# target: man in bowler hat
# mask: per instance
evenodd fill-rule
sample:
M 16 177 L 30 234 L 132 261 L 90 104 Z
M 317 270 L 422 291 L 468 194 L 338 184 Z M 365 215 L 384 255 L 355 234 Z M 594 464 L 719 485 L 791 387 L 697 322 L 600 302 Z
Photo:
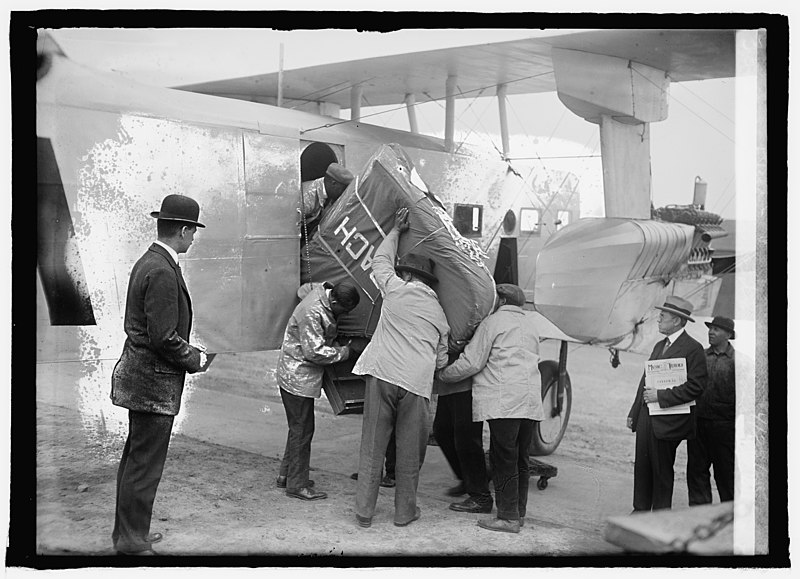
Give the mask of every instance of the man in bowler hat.
M 161 533 L 149 533 L 154 500 L 166 458 L 174 417 L 179 411 L 186 372 L 198 372 L 206 363 L 205 349 L 188 343 L 192 322 L 192 309 L 190 297 L 178 263 L 178 255 L 187 251 L 193 242 L 196 230 L 205 226 L 198 222 L 199 206 L 195 200 L 183 195 L 168 195 L 163 199 L 160 211 L 150 213 L 157 219 L 157 239 L 135 264 L 130 275 L 124 320 L 124 328 L 127 335 L 122 354 L 112 373 L 111 399 L 114 404 L 128 409 L 129 428 L 117 475 L 115 518 L 112 540 L 117 553 L 121 555 L 155 555 L 152 544 L 161 540 Z
M 687 377 L 686 382 L 670 388 L 658 389 L 647 383 L 643 372 L 633 404 L 627 418 L 627 426 L 636 433 L 633 512 L 671 508 L 674 482 L 674 461 L 677 448 L 681 440 L 694 438 L 696 433 L 695 408 L 691 408 L 689 414 L 651 415 L 647 403 L 657 403 L 661 409 L 696 400 L 706 387 L 707 377 L 706 358 L 702 345 L 686 333 L 685 324 L 692 321 L 692 304 L 683 298 L 670 295 L 662 306 L 655 306 L 661 311 L 658 320 L 659 332 L 667 337 L 656 343 L 649 360 L 685 358 Z
M 717 315 L 711 322 L 707 322 L 709 347 L 705 351 L 708 373 L 708 384 L 701 397 L 697 399 L 697 438 L 688 441 L 687 482 L 690 506 L 712 502 L 710 471 L 712 465 L 720 501 L 731 501 L 734 497 L 734 467 L 736 388 L 735 351 L 729 340 L 735 339 L 735 328 L 733 319 Z
M 354 374 L 366 375 L 366 384 L 356 499 L 356 520 L 361 527 L 370 527 L 375 510 L 387 444 L 394 428 L 396 443 L 394 525 L 404 527 L 422 515 L 416 504 L 419 470 L 424 460 L 428 438 L 429 403 L 435 370 L 448 364 L 447 345 L 449 327 L 444 312 L 432 287 L 438 281 L 433 272 L 434 264 L 430 258 L 414 253 L 406 254 L 395 266 L 395 258 L 400 235 L 409 228 L 407 207 L 396 211 L 394 226 L 375 253 L 372 267 L 374 278 L 383 298 L 380 317 L 373 337 L 352 370 Z

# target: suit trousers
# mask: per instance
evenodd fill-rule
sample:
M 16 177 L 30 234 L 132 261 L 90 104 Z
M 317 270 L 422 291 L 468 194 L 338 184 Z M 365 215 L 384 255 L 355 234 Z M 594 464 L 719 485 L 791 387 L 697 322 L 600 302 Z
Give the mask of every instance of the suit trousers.
M 419 478 L 419 471 L 424 461 L 428 437 L 429 401 L 398 386 L 371 376 L 366 376 L 366 382 L 356 499 L 356 514 L 363 518 L 371 519 L 375 511 L 387 445 L 393 430 L 396 438 L 395 493 L 395 506 L 394 523 L 405 524 L 412 520 L 416 513 L 416 495 Z
M 472 422 L 472 391 L 468 391 L 439 396 L 433 426 L 434 435 L 439 446 L 457 478 L 462 481 L 469 496 L 478 503 L 484 504 L 492 500 L 489 488 L 483 446 L 483 421 Z
M 123 450 L 117 474 L 115 520 L 112 538 L 114 547 L 118 552 L 132 553 L 151 549 L 151 544 L 145 539 L 149 533 L 154 500 L 161 477 L 167 454 L 174 416 L 141 412 L 129 410 L 129 431 Z
M 671 508 L 674 482 L 674 462 L 677 448 L 681 440 L 665 440 L 657 439 L 653 433 L 651 419 L 647 408 L 642 408 L 638 415 L 636 430 L 634 477 L 634 492 L 633 503 L 634 511 L 646 511 Z
M 511 521 L 526 517 L 530 472 L 529 448 L 533 434 L 533 419 L 508 418 L 506 419 L 489 419 L 490 439 L 490 452 L 493 469 L 493 480 L 498 518 Z
M 308 486 L 310 465 L 311 444 L 315 428 L 314 405 L 314 398 L 300 396 L 287 392 L 283 388 L 279 388 L 288 423 L 288 434 L 283 458 L 280 466 L 279 475 L 287 477 L 286 490 L 298 490 Z
M 735 440 L 735 422 L 731 420 L 714 420 L 698 418 L 697 425 L 697 437 L 688 441 L 687 483 L 690 506 L 711 503 L 712 495 L 710 480 L 710 469 L 713 465 L 714 477 L 721 502 L 730 501 L 734 499 L 734 462 Z

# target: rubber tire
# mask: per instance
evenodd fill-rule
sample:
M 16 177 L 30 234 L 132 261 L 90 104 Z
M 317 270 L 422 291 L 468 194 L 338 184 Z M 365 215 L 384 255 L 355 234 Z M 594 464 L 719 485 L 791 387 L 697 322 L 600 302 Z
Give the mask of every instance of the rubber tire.
M 568 372 L 566 376 L 564 399 L 562 410 L 562 421 L 557 436 L 553 439 L 548 440 L 543 437 L 542 430 L 542 422 L 535 422 L 533 435 L 529 450 L 530 456 L 544 456 L 552 454 L 558 447 L 563 437 L 567 427 L 571 410 L 572 396 L 571 383 Z M 541 376 L 542 392 L 542 400 L 546 399 L 551 388 L 557 393 L 558 381 L 558 363 L 553 360 L 546 360 L 539 363 L 539 368 Z M 545 417 L 549 417 L 550 405 L 544 404 Z

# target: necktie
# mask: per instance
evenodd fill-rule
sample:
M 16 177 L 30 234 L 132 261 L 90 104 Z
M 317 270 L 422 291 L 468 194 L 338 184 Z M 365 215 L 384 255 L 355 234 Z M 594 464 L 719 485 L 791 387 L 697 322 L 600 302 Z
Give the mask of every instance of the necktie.
M 662 350 L 662 356 L 664 355 L 669 348 L 671 344 L 671 343 L 668 337 L 667 339 L 666 337 L 664 346 Z

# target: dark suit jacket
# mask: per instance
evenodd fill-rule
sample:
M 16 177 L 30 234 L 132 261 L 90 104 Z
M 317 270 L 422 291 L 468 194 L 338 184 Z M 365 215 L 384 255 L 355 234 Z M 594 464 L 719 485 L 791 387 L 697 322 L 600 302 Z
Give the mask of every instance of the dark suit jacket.
M 179 410 L 186 371 L 195 372 L 200 369 L 200 351 L 188 343 L 192 320 L 191 302 L 185 283 L 178 267 L 164 248 L 154 243 L 133 267 L 128 286 L 124 325 L 127 336 L 121 357 L 113 371 L 111 396 L 113 404 L 137 411 L 176 416 Z
M 696 400 L 705 389 L 708 377 L 705 354 L 702 345 L 684 331 L 664 355 L 662 353 L 666 338 L 655 345 L 649 360 L 673 358 L 685 358 L 687 367 L 687 381 L 679 386 L 658 390 L 658 404 L 663 408 Z M 664 440 L 680 440 L 694 438 L 696 433 L 696 425 L 695 408 L 692 406 L 690 414 L 681 414 L 658 416 L 651 416 L 652 429 L 656 438 Z M 645 376 L 643 372 L 634 401 L 628 416 L 632 419 L 634 432 L 640 411 L 647 411 L 642 405 L 645 382 Z

